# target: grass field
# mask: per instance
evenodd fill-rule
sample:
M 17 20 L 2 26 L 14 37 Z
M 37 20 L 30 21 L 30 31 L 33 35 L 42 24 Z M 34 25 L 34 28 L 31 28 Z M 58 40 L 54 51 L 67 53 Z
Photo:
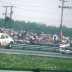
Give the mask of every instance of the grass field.
M 0 68 L 11 68 L 16 69 L 14 68 L 19 69 L 17 68 L 21 69 L 19 68 L 23 69 L 21 68 L 25 69 L 29 69 L 27 68 L 32 69 L 38 68 L 46 70 L 46 69 L 49 70 L 67 70 L 72 71 L 72 59 L 56 58 L 50 57 L 44 57 L 36 56 L 22 55 L 16 55 L 4 54 L 0 54 Z

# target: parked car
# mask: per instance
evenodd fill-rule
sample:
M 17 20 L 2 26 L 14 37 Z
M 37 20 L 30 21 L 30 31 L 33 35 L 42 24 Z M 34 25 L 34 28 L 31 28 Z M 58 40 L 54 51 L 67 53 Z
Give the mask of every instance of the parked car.
M 0 33 L 0 46 L 7 48 L 11 48 L 13 43 L 14 43 L 13 39 L 8 35 L 4 33 Z

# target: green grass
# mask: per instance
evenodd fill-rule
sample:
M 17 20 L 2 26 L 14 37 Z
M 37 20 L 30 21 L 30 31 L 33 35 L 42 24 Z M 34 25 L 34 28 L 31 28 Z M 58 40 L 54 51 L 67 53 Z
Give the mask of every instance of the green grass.
M 24 68 L 29 69 L 27 68 L 32 69 L 38 68 L 46 70 L 46 69 L 51 70 L 67 70 L 72 71 L 72 59 L 56 58 L 52 57 L 43 57 L 37 56 L 33 56 L 29 55 L 31 56 L 27 55 L 16 55 L 4 54 L 0 54 L 0 68 L 13 68 L 16 69 L 14 68 L 18 69 L 17 68 L 21 69 L 19 68 L 23 69 L 21 68 L 26 69 Z

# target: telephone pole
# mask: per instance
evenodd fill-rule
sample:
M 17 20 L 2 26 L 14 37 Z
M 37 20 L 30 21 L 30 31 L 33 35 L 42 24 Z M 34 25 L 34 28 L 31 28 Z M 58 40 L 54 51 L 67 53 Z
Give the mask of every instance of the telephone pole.
M 14 6 L 3 6 L 5 9 L 5 14 L 4 12 L 5 17 L 4 24 L 4 29 L 6 26 L 6 22 L 9 22 L 9 28 L 11 28 L 11 22 L 13 11 L 12 11 Z M 8 17 L 7 14 L 8 16 L 7 10 L 8 12 L 8 8 L 10 8 L 10 13 Z
M 7 12 L 7 8 L 9 7 L 6 6 L 2 6 L 5 7 L 5 13 L 4 13 L 5 15 L 4 26 L 5 29 L 6 22 Z
M 11 22 L 13 11 L 12 12 L 13 6 L 9 6 L 11 7 L 10 18 L 10 29 L 11 27 L 11 23 L 13 22 Z
M 60 30 L 60 43 L 62 43 L 62 36 L 63 36 L 62 34 L 63 30 L 62 32 L 63 20 L 63 15 L 64 9 L 71 9 L 72 7 L 66 6 L 64 6 L 64 3 L 68 1 L 63 0 L 59 0 L 62 2 L 62 5 L 57 7 L 61 8 L 61 17 Z
M 61 19 L 60 30 L 60 41 L 62 44 L 62 29 L 63 17 L 63 11 L 64 7 L 63 9 L 64 4 L 64 0 L 62 0 L 62 4 L 61 11 Z

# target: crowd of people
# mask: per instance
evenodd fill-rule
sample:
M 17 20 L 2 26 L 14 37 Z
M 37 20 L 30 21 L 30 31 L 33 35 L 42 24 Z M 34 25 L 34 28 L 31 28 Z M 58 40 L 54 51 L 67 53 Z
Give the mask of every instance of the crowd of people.
M 15 31 L 11 29 L 0 28 L 0 32 L 6 33 L 13 38 L 15 42 L 20 43 L 34 44 L 48 44 L 59 43 L 59 39 L 58 35 L 54 35 L 46 33 L 43 33 L 43 32 L 40 34 L 34 33 L 36 32 L 23 31 Z

